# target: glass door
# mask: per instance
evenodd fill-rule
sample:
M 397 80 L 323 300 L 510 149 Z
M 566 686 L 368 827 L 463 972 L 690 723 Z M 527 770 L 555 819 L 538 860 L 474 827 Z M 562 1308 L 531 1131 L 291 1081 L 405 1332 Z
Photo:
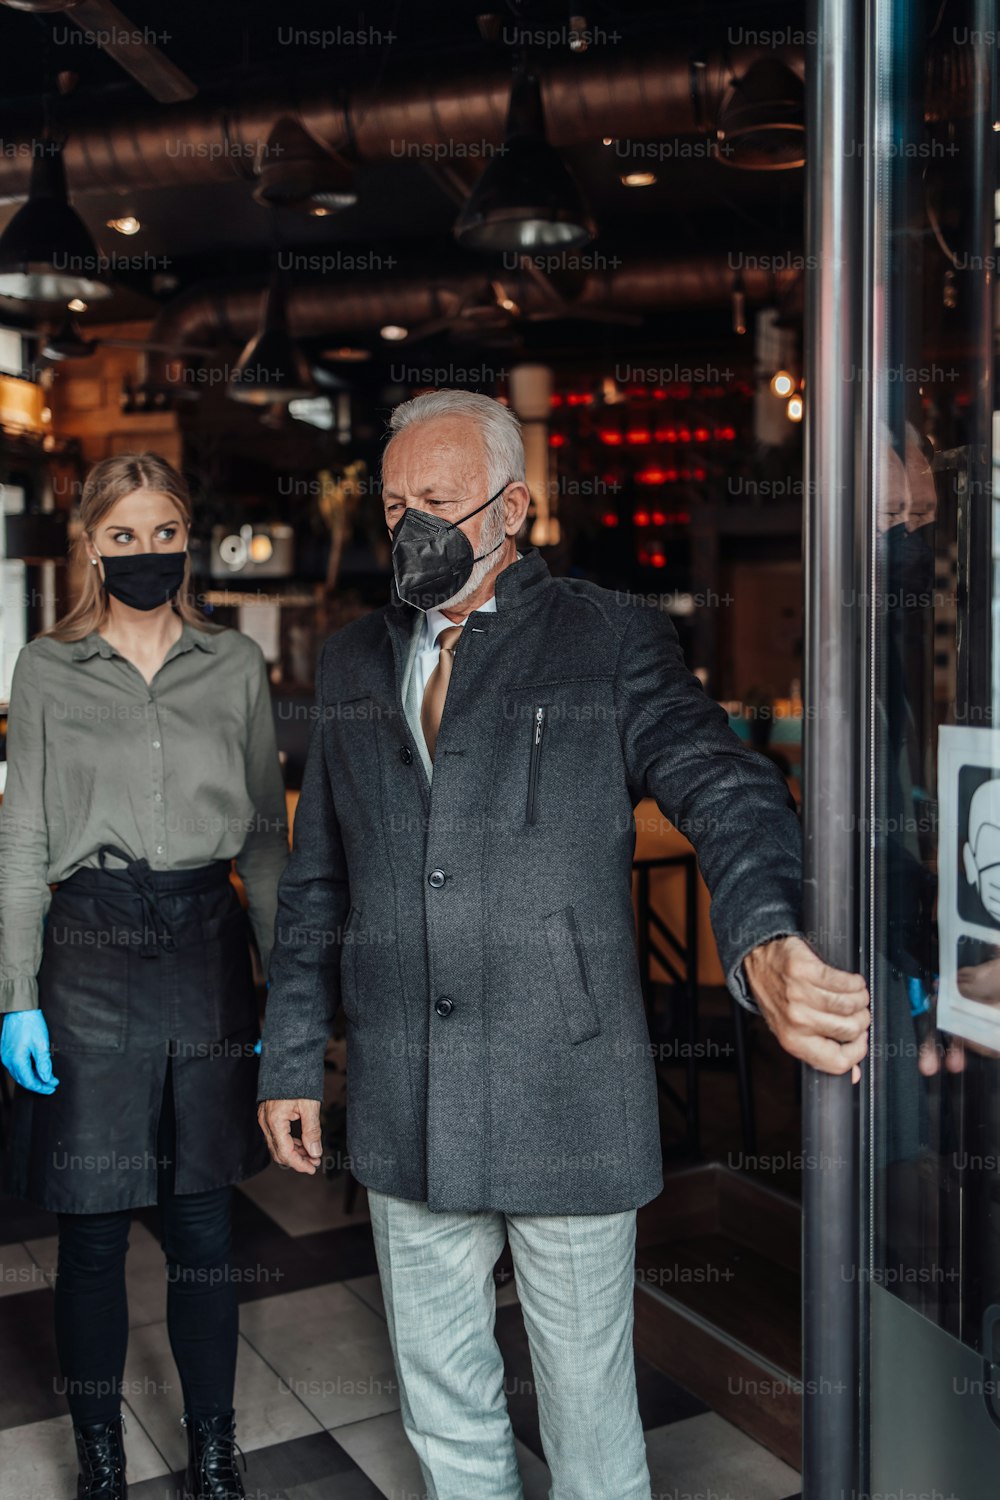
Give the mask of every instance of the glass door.
M 867 403 L 868 527 L 864 608 L 868 627 L 866 890 L 862 916 L 869 959 L 874 1022 L 866 1101 L 861 1340 L 867 1374 L 867 1492 L 986 1499 L 1000 1491 L 1000 657 L 997 645 L 1000 546 L 994 497 L 1000 438 L 996 391 L 998 131 L 996 0 L 869 0 L 866 42 L 866 140 L 844 144 L 865 153 L 868 257 L 865 308 L 870 366 L 849 372 Z

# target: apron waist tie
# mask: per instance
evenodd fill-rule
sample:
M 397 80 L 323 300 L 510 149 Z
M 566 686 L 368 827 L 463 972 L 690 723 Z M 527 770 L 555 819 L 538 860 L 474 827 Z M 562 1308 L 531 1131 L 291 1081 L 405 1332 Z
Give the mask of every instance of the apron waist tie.
M 176 946 L 174 937 L 158 903 L 152 870 L 146 858 L 135 859 L 117 847 L 107 844 L 101 846 L 98 851 L 101 870 L 109 875 L 122 878 L 132 884 L 142 903 L 143 921 L 142 944 L 138 951 L 142 957 L 155 958 L 160 956 L 160 945 L 167 952 L 173 952 Z M 105 860 L 106 854 L 125 861 L 127 867 L 123 870 L 108 869 Z

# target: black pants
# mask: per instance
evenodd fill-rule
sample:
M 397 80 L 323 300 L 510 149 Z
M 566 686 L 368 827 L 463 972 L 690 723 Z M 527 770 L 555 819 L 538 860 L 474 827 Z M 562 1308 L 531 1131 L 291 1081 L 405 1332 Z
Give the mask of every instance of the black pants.
M 193 1417 L 207 1417 L 232 1410 L 238 1331 L 238 1307 L 234 1281 L 229 1273 L 231 1187 L 177 1196 L 172 1190 L 175 1129 L 171 1069 L 169 1062 L 157 1137 L 158 1203 L 161 1225 L 160 1239 L 166 1258 L 168 1335 L 180 1378 L 185 1410 Z M 124 1210 L 99 1214 L 59 1214 L 58 1271 L 55 1292 L 55 1329 L 57 1349 L 70 1410 L 75 1424 L 112 1420 L 119 1412 L 128 1335 L 125 1259 L 132 1212 Z

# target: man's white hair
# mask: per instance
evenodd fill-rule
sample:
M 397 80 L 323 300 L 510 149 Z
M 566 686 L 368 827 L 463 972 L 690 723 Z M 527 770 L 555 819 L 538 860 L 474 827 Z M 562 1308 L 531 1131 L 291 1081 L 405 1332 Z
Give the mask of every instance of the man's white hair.
M 491 495 L 512 481 L 525 481 L 525 461 L 519 421 L 514 412 L 493 398 L 474 392 L 445 389 L 426 393 L 399 404 L 393 411 L 389 422 L 390 436 L 383 459 L 395 435 L 411 425 L 450 416 L 468 416 L 478 424 L 483 439 L 486 461 L 487 493 Z

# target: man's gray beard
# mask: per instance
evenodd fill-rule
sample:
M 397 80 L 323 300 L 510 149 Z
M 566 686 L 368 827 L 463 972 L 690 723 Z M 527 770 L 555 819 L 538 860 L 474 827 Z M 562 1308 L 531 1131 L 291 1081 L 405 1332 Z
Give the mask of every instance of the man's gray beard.
M 482 554 L 475 563 L 467 583 L 450 599 L 435 607 L 442 610 L 453 609 L 474 594 L 497 561 L 496 552 L 506 535 L 503 500 L 501 495 L 485 513 L 483 532 L 480 538 L 480 550 Z

